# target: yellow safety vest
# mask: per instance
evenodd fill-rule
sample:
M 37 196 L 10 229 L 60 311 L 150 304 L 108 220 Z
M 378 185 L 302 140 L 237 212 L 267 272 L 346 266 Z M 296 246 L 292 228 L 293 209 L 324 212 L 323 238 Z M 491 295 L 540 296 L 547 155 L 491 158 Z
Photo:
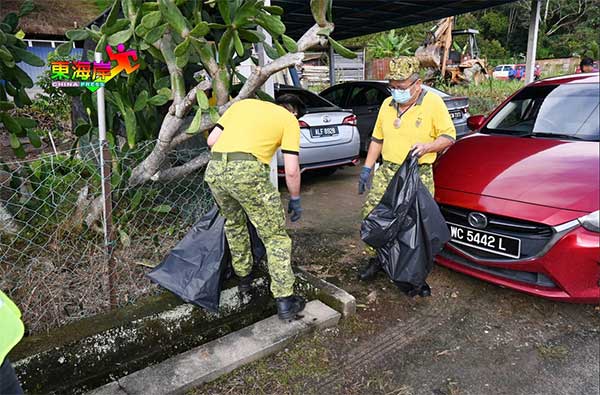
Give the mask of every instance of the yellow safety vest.
M 16 305 L 0 290 L 0 364 L 2 363 L 9 352 L 21 339 L 24 333 L 24 326 L 21 320 L 21 313 Z

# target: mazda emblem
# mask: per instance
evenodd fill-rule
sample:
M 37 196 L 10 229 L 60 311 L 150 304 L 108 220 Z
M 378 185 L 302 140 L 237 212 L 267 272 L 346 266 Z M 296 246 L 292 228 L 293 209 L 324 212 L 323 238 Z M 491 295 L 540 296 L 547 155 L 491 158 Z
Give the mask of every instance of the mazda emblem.
M 476 212 L 473 212 L 468 214 L 468 223 L 473 227 L 479 229 L 484 229 L 487 227 L 488 223 L 488 218 L 484 214 Z
M 327 123 L 331 122 L 331 118 L 328 116 L 326 115 L 322 117 L 322 119 L 323 123 Z

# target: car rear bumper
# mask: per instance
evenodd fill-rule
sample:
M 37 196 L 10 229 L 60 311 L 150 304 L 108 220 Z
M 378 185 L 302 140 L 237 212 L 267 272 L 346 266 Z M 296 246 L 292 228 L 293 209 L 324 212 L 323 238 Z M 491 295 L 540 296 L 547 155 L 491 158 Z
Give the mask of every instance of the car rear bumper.
M 329 161 L 310 163 L 304 163 L 300 164 L 301 173 L 305 172 L 305 171 L 321 169 L 334 167 L 349 166 L 356 166 L 360 161 L 360 156 L 353 156 L 355 157 L 345 158 Z M 283 165 L 279 164 L 278 167 L 278 174 L 281 178 L 285 176 L 285 170 Z
M 436 262 L 441 265 L 486 281 L 533 295 L 539 296 L 554 300 L 575 303 L 600 303 L 600 234 L 589 232 L 580 226 L 563 236 L 544 256 L 524 261 L 507 262 L 503 263 L 482 261 L 476 260 L 451 245 L 447 245 L 443 252 L 436 258 Z
M 468 113 L 461 121 L 454 123 L 456 134 L 457 139 L 461 138 L 465 136 L 471 132 L 469 128 L 468 127 L 466 120 L 468 117 Z

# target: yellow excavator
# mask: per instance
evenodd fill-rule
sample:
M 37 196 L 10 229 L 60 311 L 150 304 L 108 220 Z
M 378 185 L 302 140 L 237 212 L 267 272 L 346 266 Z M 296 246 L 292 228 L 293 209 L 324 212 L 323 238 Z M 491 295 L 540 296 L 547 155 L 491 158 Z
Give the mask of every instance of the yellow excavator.
M 480 57 L 480 52 L 476 40 L 476 35 L 480 33 L 476 29 L 454 30 L 454 17 L 449 17 L 440 20 L 428 34 L 423 44 L 416 50 L 415 55 L 420 62 L 422 68 L 426 70 L 426 79 L 432 79 L 439 75 L 452 84 L 464 84 L 473 83 L 478 84 L 489 78 L 486 59 Z M 466 36 L 466 43 L 462 49 L 455 41 L 456 36 Z

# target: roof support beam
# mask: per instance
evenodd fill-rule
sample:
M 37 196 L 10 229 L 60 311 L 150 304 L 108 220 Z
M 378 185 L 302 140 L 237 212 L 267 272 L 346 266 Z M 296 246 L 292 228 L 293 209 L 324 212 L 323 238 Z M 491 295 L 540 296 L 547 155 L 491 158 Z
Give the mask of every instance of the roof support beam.
M 540 20 L 541 0 L 531 0 L 531 14 L 528 39 L 526 65 L 526 84 L 530 83 L 534 81 L 536 57 L 538 36 L 539 26 Z

